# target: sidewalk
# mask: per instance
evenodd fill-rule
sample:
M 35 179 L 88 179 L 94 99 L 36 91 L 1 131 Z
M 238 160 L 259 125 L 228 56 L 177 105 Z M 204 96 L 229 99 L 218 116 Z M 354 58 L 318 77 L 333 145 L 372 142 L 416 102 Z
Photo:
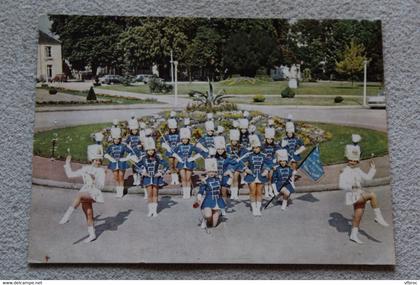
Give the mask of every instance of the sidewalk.
M 68 179 L 65 174 L 64 169 L 64 161 L 34 156 L 33 159 L 33 184 L 72 189 L 80 189 L 82 182 L 81 178 Z M 306 174 L 301 171 L 299 173 L 302 177 L 296 184 L 296 192 L 303 192 L 328 191 L 338 189 L 338 177 L 341 170 L 346 164 L 338 164 L 336 165 L 324 166 L 324 174 L 319 181 L 315 182 L 310 179 Z M 374 180 L 365 186 L 372 186 L 385 185 L 390 183 L 389 172 L 389 160 L 388 156 L 374 158 L 377 170 L 377 172 Z M 132 186 L 132 170 L 128 169 L 125 175 L 125 186 L 129 193 L 142 193 L 141 187 Z M 160 193 L 167 195 L 168 194 L 177 195 L 181 194 L 181 186 L 168 185 L 160 190 Z M 114 182 L 111 171 L 107 170 L 106 175 L 105 187 L 104 191 L 114 191 Z M 365 160 L 361 162 L 362 170 L 367 171 L 369 168 L 369 161 Z M 194 182 L 197 186 L 202 172 L 196 170 Z M 248 188 L 245 184 L 244 187 L 240 190 L 240 194 L 248 194 Z M 72 163 L 72 169 L 75 170 L 83 166 L 79 163 Z M 170 183 L 170 175 L 165 175 L 165 182 Z

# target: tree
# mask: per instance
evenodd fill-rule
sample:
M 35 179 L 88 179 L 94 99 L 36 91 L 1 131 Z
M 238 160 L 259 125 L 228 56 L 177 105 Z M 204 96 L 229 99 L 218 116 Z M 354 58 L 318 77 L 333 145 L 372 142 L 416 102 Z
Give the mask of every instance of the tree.
M 342 60 L 336 63 L 336 68 L 337 72 L 342 73 L 347 75 L 351 78 L 352 82 L 353 87 L 354 76 L 362 70 L 364 66 L 364 61 L 367 59 L 364 55 L 365 47 L 361 44 L 359 44 L 352 40 L 343 53 Z

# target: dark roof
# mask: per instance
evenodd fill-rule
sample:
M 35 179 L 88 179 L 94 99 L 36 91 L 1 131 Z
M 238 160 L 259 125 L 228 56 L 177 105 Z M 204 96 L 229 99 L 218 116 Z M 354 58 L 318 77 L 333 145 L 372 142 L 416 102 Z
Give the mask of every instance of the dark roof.
M 45 33 L 41 31 L 39 31 L 39 39 L 38 43 L 41 44 L 61 44 L 61 42 L 60 41 Z

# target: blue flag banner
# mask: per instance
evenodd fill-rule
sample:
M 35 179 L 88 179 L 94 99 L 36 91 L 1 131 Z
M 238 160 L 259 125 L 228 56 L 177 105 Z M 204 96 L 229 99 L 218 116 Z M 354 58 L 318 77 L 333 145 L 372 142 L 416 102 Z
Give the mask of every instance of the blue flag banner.
M 320 159 L 320 152 L 318 144 L 315 148 L 303 163 L 300 167 L 309 177 L 315 181 L 319 180 L 322 176 L 324 172 L 321 160 Z

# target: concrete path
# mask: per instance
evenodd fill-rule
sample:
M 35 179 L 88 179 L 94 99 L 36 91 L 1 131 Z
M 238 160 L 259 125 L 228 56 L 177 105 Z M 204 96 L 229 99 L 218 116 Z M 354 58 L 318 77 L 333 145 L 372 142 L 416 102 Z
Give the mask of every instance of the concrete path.
M 59 221 L 74 197 L 75 192 L 61 189 L 33 186 L 30 228 L 30 239 L 28 259 L 30 263 L 144 263 L 266 263 L 277 264 L 281 263 L 304 264 L 394 264 L 393 227 L 384 228 L 373 221 L 373 212 L 368 205 L 361 226 L 361 238 L 365 244 L 359 245 L 349 241 L 348 237 L 351 226 L 352 208 L 344 206 L 344 193 L 340 191 L 305 194 L 296 194 L 286 211 L 282 211 L 278 204 L 263 211 L 263 217 L 252 217 L 247 198 L 229 205 L 228 213 L 219 226 L 208 233 L 199 227 L 200 210 L 192 208 L 193 200 L 184 200 L 169 196 L 161 197 L 158 209 L 159 217 L 147 218 L 147 204 L 141 195 L 130 195 L 118 200 L 112 194 L 105 193 L 105 204 L 94 204 L 97 240 L 87 244 L 81 241 L 87 237 L 87 227 L 81 210 L 76 210 L 68 224 L 58 225 Z M 368 189 L 377 193 L 385 219 L 392 225 L 392 210 L 390 190 L 389 186 Z

